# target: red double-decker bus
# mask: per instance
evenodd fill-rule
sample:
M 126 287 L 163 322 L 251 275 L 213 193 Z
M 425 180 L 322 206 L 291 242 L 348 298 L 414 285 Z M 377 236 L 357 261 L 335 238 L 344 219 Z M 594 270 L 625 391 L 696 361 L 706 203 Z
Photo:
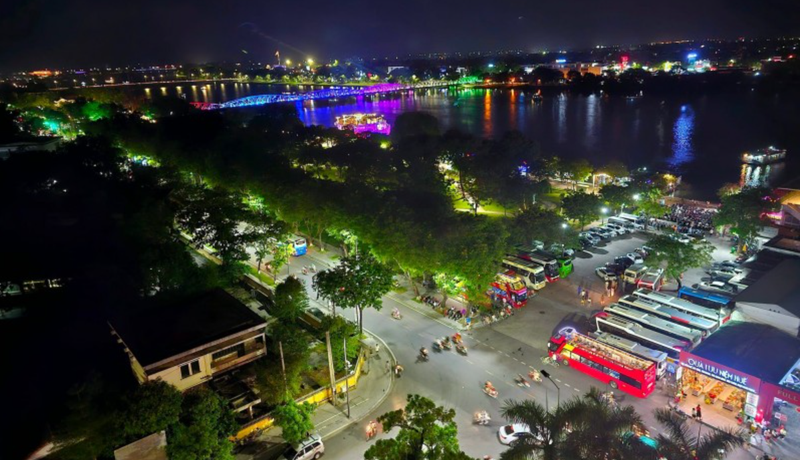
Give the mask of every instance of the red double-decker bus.
M 591 338 L 574 332 L 562 332 L 552 337 L 548 343 L 548 355 L 563 365 L 570 366 L 591 376 L 615 388 L 637 397 L 645 398 L 654 391 L 657 371 L 656 364 L 651 361 L 643 359 Z
M 504 299 L 507 304 L 516 308 L 520 308 L 527 303 L 527 288 L 523 279 L 512 271 L 508 271 L 503 273 L 498 273 L 492 283 L 489 293 L 493 300 Z

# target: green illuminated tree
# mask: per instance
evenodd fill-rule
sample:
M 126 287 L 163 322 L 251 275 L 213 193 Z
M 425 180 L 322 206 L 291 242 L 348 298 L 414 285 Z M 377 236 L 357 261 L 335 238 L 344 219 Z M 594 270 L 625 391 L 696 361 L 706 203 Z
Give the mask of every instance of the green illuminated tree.
M 594 194 L 590 194 L 583 191 L 574 191 L 562 197 L 562 206 L 564 214 L 569 218 L 577 222 L 583 231 L 586 224 L 598 219 L 600 215 L 601 202 L 599 197 Z
M 613 214 L 619 210 L 619 212 L 623 212 L 623 208 L 626 204 L 630 204 L 634 202 L 633 197 L 634 192 L 628 187 L 612 184 L 608 184 L 600 187 L 600 196 L 603 202 L 607 204 L 611 209 Z
M 683 273 L 690 269 L 709 265 L 712 260 L 713 246 L 705 240 L 686 243 L 681 242 L 669 235 L 655 235 L 646 244 L 651 247 L 652 251 L 648 259 L 648 265 L 652 263 L 656 265 L 663 263 L 666 277 L 676 280 L 679 288 L 683 285 L 681 281 Z
M 314 287 L 323 298 L 330 300 L 333 304 L 342 308 L 354 308 L 358 316 L 359 329 L 363 331 L 363 309 L 368 308 L 374 308 L 379 311 L 382 307 L 382 298 L 393 286 L 393 275 L 390 269 L 375 259 L 370 253 L 363 252 L 359 254 L 343 257 L 337 266 L 318 274 L 314 281 Z
M 303 313 L 307 309 L 309 304 L 307 292 L 302 281 L 293 276 L 289 276 L 275 288 L 273 316 L 285 323 L 295 322 Z
M 517 213 L 510 223 L 509 228 L 511 235 L 509 242 L 513 245 L 519 244 L 524 245 L 530 245 L 534 239 L 548 243 L 558 243 L 563 244 L 567 247 L 578 247 L 578 240 L 576 232 L 570 227 L 564 228 L 566 220 L 555 212 L 541 207 L 531 207 Z
M 761 215 L 766 212 L 777 209 L 777 203 L 771 197 L 771 191 L 767 188 L 746 188 L 737 193 L 729 195 L 721 198 L 721 206 L 713 221 L 715 226 L 725 226 L 730 228 L 731 232 L 739 236 L 739 250 L 757 236 L 764 224 Z
M 198 387 L 188 392 L 184 396 L 182 412 L 179 423 L 174 425 L 168 434 L 169 441 L 167 450 L 170 460 L 232 460 L 234 457 L 232 452 L 233 444 L 228 438 L 236 432 L 237 426 L 233 413 L 229 408 L 227 402 L 211 390 L 204 387 Z
M 580 181 L 584 181 L 594 170 L 593 166 L 585 159 L 578 159 L 565 162 L 561 164 L 561 169 L 571 180 L 574 188 L 577 188 L 577 183 Z
M 312 417 L 316 407 L 310 403 L 306 402 L 299 404 L 292 399 L 287 399 L 284 403 L 273 410 L 272 413 L 276 425 L 282 428 L 282 436 L 285 441 L 290 444 L 295 444 L 307 438 L 314 429 L 314 425 Z
M 389 412 L 378 417 L 384 432 L 388 432 L 396 427 L 400 429 L 395 438 L 379 440 L 365 452 L 365 460 L 405 460 L 409 459 L 446 460 L 468 460 L 472 458 L 461 451 L 457 439 L 457 426 L 455 422 L 455 410 L 437 406 L 430 399 L 417 395 L 409 395 L 405 408 Z

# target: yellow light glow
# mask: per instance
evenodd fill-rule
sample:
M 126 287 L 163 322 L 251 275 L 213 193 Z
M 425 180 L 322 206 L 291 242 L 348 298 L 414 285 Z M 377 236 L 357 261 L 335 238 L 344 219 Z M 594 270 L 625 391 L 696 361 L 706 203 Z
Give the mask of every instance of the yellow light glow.
M 290 59 L 286 59 L 285 61 L 285 65 L 287 66 L 291 66 L 292 63 Z
M 307 64 L 309 65 L 313 65 L 314 64 L 314 60 L 312 58 L 308 58 L 307 60 Z

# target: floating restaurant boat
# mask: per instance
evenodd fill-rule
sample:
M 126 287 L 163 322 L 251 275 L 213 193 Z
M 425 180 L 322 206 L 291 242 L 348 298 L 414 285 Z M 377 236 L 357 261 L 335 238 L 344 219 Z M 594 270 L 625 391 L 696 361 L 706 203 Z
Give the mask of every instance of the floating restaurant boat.
M 786 149 L 780 149 L 770 146 L 769 147 L 748 152 L 745 152 L 742 156 L 742 161 L 747 164 L 761 165 L 779 162 L 784 160 L 786 156 Z
M 373 113 L 369 114 L 357 113 L 336 117 L 335 122 L 335 126 L 341 130 L 351 130 L 357 134 L 365 132 L 369 132 L 389 135 L 391 130 L 389 123 L 385 119 L 383 115 Z

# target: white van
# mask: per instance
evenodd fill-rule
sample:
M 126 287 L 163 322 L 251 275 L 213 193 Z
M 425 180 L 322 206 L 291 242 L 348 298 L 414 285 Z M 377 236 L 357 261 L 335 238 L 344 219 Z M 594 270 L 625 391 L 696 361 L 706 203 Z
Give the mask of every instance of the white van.
M 619 217 L 608 217 L 608 222 L 618 225 L 622 226 L 631 230 L 632 231 L 636 231 L 641 230 L 645 227 L 643 225 L 634 221 L 629 220 Z
M 625 282 L 630 283 L 636 285 L 648 270 L 647 266 L 643 264 L 634 264 L 624 271 L 623 278 Z

